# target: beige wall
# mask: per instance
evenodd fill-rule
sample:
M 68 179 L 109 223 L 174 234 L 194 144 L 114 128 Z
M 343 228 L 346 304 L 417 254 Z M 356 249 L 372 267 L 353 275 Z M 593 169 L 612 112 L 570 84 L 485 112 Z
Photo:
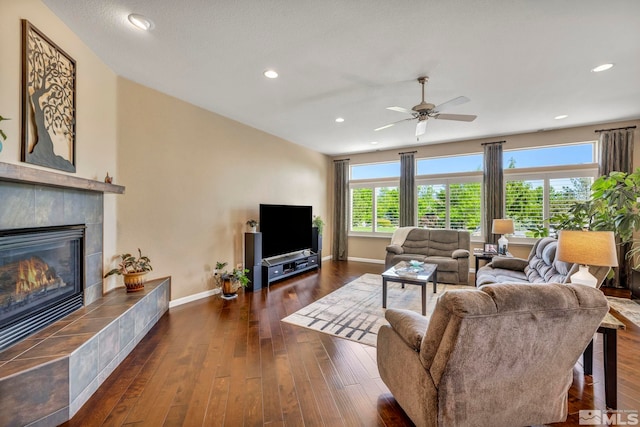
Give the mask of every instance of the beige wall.
M 75 60 L 77 68 L 76 99 L 77 112 L 76 135 L 76 173 L 71 175 L 102 181 L 108 170 L 112 173 L 116 168 L 116 75 L 94 55 L 92 51 L 43 4 L 36 0 L 0 0 L 0 114 L 12 120 L 0 122 L 0 128 L 4 130 L 8 138 L 2 142 L 4 148 L 0 153 L 0 162 L 20 164 L 21 57 L 21 19 L 27 19 Z M 114 253 L 116 246 L 115 223 L 117 195 L 105 195 L 104 238 L 104 254 Z
M 227 261 L 232 265 L 243 261 L 243 238 L 248 218 L 258 219 L 259 203 L 312 205 L 314 214 L 327 219 L 327 192 L 331 162 L 328 157 L 168 96 L 123 78 L 118 78 L 118 168 L 116 179 L 128 189 L 118 202 L 118 247 L 120 251 L 135 251 L 139 246 L 151 258 L 154 268 L 153 276 L 172 275 L 172 300 L 211 289 L 211 267 L 218 261 Z M 329 246 L 330 227 L 328 223 L 325 234 L 325 247 Z
M 479 153 L 483 151 L 482 143 L 505 140 L 504 150 L 516 149 L 597 140 L 599 135 L 593 132 L 597 129 L 614 128 L 628 126 L 638 126 L 634 133 L 635 148 L 634 153 L 634 163 L 635 167 L 640 167 L 640 120 L 599 124 L 595 125 L 538 132 L 440 144 L 417 146 L 411 146 L 410 149 L 416 151 L 416 158 L 420 158 Z M 350 259 L 356 259 L 383 262 L 385 255 L 385 248 L 390 242 L 390 238 L 350 236 L 348 242 Z M 350 155 L 350 165 L 358 164 L 391 161 L 399 160 L 398 152 L 407 151 L 407 148 Z M 532 246 L 512 244 L 508 247 L 515 256 L 526 257 Z M 472 248 L 481 247 L 482 243 L 472 243 Z

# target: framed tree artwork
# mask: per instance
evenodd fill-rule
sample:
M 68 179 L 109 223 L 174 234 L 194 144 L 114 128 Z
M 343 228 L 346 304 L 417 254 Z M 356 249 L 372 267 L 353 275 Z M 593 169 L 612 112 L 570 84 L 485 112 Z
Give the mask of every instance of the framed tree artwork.
M 27 20 L 22 21 L 22 161 L 33 164 L 70 172 L 76 172 L 75 157 L 75 129 L 76 101 L 75 97 L 76 73 L 76 65 L 74 60 Z

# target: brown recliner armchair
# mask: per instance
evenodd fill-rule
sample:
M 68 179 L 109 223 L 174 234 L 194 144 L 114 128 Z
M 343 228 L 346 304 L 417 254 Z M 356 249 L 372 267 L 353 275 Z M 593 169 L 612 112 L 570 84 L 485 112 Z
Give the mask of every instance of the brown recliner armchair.
M 572 369 L 594 334 L 608 310 L 608 303 L 602 292 L 597 289 L 581 285 L 493 284 L 478 289 L 447 291 L 440 297 L 430 321 L 411 311 L 390 309 L 385 312 L 390 325 L 380 327 L 377 344 L 377 361 L 381 377 L 399 404 L 417 426 L 493 426 L 520 426 L 565 421 L 567 414 L 567 394 L 572 381 Z

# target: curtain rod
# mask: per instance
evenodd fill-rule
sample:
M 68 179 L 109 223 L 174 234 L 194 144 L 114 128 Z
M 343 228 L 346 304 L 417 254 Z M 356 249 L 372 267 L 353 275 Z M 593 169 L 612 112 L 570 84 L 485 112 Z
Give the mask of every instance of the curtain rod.
M 499 141 L 491 142 L 481 143 L 481 145 L 499 144 L 506 143 L 506 140 L 501 140 L 503 141 Z
M 345 158 L 347 159 L 339 159 L 333 160 L 334 164 L 336 162 L 346 161 L 350 161 L 350 158 Z
M 410 151 L 408 152 L 403 152 L 397 153 L 401 155 L 404 154 L 414 154 L 418 152 L 416 151 Z
M 634 126 L 630 126 L 618 128 L 603 129 L 595 130 L 594 133 L 604 132 L 608 131 L 621 130 L 635 129 L 636 128 L 635 124 Z

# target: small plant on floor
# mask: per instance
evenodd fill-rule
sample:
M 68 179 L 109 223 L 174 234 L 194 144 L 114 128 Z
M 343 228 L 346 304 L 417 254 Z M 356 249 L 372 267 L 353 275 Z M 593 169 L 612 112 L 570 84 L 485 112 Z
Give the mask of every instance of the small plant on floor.
M 214 271 L 214 278 L 216 286 L 222 289 L 223 296 L 227 296 L 234 295 L 240 287 L 247 287 L 251 280 L 245 275 L 250 271 L 242 267 L 242 264 L 237 264 L 235 268 L 230 272 L 226 271 L 227 262 L 220 262 L 216 262 L 216 267 Z

